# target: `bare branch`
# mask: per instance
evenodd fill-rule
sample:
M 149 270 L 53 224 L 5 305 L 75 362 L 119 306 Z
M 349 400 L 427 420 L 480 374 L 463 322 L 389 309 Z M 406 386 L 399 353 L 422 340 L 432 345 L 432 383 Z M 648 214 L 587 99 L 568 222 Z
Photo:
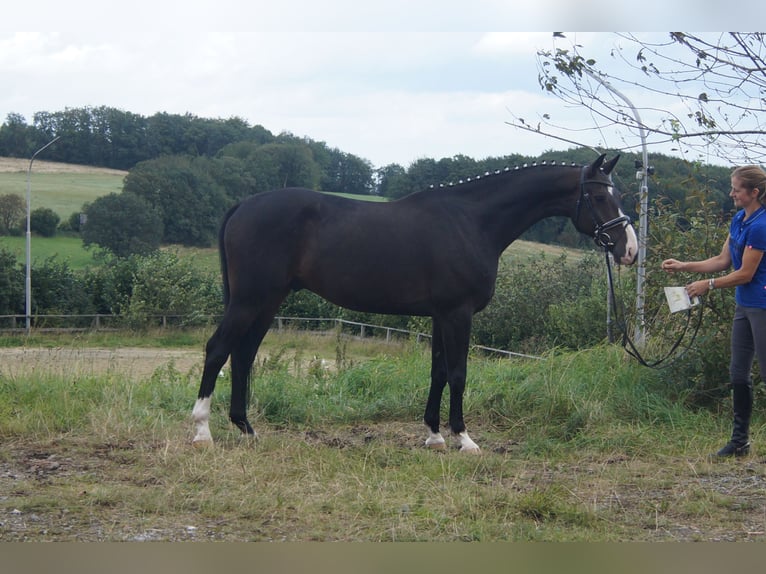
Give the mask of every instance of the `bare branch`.
M 681 152 L 695 151 L 727 161 L 754 163 L 766 159 L 766 133 L 762 118 L 766 117 L 766 49 L 764 33 L 693 34 L 673 31 L 664 39 L 652 41 L 630 34 L 615 34 L 616 44 L 610 55 L 620 66 L 606 62 L 601 64 L 581 53 L 584 47 L 570 42 L 568 46 L 538 52 L 539 83 L 542 89 L 552 93 L 567 104 L 588 109 L 594 120 L 593 130 L 601 132 L 606 126 L 626 129 L 635 136 L 640 129 L 648 134 L 647 141 L 652 144 L 676 144 Z M 628 106 L 592 77 L 638 94 L 642 125 L 638 123 Z M 550 132 L 564 129 L 549 122 Z M 553 42 L 567 41 L 564 36 L 558 35 Z

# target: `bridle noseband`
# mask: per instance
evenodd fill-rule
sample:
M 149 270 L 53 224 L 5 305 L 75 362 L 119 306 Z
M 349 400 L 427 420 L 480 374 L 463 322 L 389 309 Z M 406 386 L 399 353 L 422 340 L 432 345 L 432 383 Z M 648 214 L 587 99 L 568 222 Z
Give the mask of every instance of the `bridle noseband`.
M 596 244 L 600 247 L 610 250 L 614 248 L 615 244 L 608 231 L 619 226 L 624 228 L 631 223 L 630 217 L 626 215 L 620 216 L 605 222 L 599 222 L 596 212 L 591 202 L 590 195 L 586 190 L 586 184 L 596 184 L 608 187 L 612 186 L 611 177 L 609 181 L 604 181 L 593 179 L 585 179 L 585 173 L 590 167 L 586 166 L 582 168 L 580 176 L 580 195 L 578 199 L 576 209 L 575 222 L 579 221 L 581 206 L 584 202 L 589 209 L 594 225 L 593 238 Z

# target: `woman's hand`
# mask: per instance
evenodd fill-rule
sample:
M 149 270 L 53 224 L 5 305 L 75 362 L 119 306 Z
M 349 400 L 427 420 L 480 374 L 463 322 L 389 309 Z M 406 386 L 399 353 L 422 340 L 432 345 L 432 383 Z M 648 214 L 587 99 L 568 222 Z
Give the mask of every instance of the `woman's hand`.
M 663 261 L 661 265 L 661 269 L 669 273 L 673 273 L 683 271 L 683 267 L 685 266 L 685 263 L 674 259 L 668 259 Z
M 709 292 L 710 289 L 709 280 L 698 280 L 686 285 L 686 290 L 690 298 L 704 295 Z

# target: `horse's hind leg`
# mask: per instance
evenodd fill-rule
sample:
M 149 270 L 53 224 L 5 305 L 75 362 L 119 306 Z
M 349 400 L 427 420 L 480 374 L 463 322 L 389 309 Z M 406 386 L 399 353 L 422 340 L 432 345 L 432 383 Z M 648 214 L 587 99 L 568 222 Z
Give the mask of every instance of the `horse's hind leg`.
M 231 422 L 237 426 L 245 435 L 255 436 L 255 432 L 247 419 L 247 409 L 249 394 L 249 386 L 254 360 L 261 343 L 269 329 L 281 301 L 281 297 L 278 302 L 272 304 L 265 310 L 261 312 L 250 329 L 235 345 L 231 352 L 232 390 L 231 405 L 229 414 Z
M 215 388 L 217 378 L 228 358 L 236 341 L 248 330 L 252 320 L 252 316 L 244 312 L 238 311 L 229 306 L 219 326 L 206 344 L 205 360 L 199 393 L 191 415 L 195 425 L 195 436 L 192 443 L 196 446 L 209 444 L 213 441 L 209 428 L 211 397 Z

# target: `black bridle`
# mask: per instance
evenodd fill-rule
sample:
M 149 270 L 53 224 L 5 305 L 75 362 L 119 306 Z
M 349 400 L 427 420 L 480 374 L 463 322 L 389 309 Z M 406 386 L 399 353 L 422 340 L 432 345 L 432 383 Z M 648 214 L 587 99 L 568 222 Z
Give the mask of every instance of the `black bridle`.
M 587 184 L 595 184 L 609 187 L 613 187 L 611 176 L 608 181 L 594 179 L 586 179 L 586 172 L 589 168 L 586 166 L 582 168 L 580 176 L 580 194 L 577 201 L 576 208 L 576 212 L 574 221 L 579 221 L 581 208 L 583 204 L 587 207 L 594 224 L 593 239 L 598 246 L 611 251 L 614 247 L 615 243 L 608 231 L 614 228 L 619 227 L 624 228 L 631 223 L 630 217 L 626 215 L 622 215 L 605 222 L 600 222 L 592 203 L 590 195 L 586 188 Z

